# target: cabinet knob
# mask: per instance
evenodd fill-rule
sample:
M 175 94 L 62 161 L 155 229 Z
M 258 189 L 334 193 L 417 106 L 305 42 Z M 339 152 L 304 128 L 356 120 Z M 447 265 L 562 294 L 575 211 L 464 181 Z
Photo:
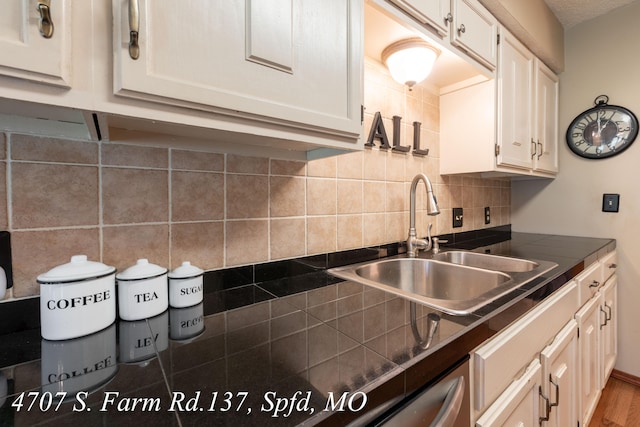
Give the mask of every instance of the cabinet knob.
M 464 25 L 465 24 L 461 24 L 458 29 L 459 30 L 457 30 L 459 34 L 461 34 L 465 33 L 466 29 Z
M 54 30 L 54 25 L 51 17 L 50 8 L 50 0 L 42 0 L 37 2 L 37 9 L 40 15 L 38 23 L 39 30 L 41 35 L 45 38 L 51 38 L 53 34 Z
M 451 23 L 453 20 L 452 14 L 450 12 L 445 16 L 444 20 L 445 24 Z

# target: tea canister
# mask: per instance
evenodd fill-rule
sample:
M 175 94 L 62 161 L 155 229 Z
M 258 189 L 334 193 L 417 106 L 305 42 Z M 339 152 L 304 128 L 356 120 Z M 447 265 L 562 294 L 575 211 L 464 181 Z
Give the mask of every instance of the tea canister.
M 89 261 L 86 255 L 74 255 L 69 263 L 58 266 L 37 277 L 37 281 L 40 285 L 41 334 L 43 338 L 50 340 L 64 340 L 84 336 L 101 330 L 111 325 L 115 321 L 116 313 L 115 278 L 115 267 L 108 266 L 99 262 Z
M 168 296 L 167 269 L 151 263 L 146 259 L 138 259 L 136 264 L 119 273 L 116 277 L 118 289 L 118 313 L 120 318 L 124 320 L 139 320 L 155 316 L 166 310 L 168 306 Z
M 171 307 L 177 308 L 190 307 L 203 301 L 203 279 L 204 271 L 187 261 L 169 273 L 169 303 Z

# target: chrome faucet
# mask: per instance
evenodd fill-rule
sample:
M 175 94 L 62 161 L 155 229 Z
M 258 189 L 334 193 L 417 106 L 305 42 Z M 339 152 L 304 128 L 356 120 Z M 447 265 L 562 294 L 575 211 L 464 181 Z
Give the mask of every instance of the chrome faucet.
M 437 215 L 440 213 L 430 180 L 425 174 L 419 173 L 413 178 L 410 189 L 410 226 L 407 241 L 407 253 L 408 257 L 416 257 L 418 251 L 423 250 L 427 251 L 431 249 L 432 244 L 431 233 L 432 224 L 429 224 L 427 234 L 427 240 L 418 239 L 415 226 L 416 206 L 416 190 L 418 182 L 422 180 L 426 186 L 427 194 L 427 214 L 431 216 Z

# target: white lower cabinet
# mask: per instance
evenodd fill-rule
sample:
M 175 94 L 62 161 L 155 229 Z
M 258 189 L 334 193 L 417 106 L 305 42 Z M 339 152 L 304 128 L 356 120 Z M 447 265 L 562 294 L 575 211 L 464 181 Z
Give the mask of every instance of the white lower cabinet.
M 587 425 L 594 411 L 601 394 L 600 373 L 599 329 L 600 317 L 600 298 L 594 297 L 585 304 L 578 312 L 575 317 L 577 321 L 580 332 L 580 407 L 580 416 L 581 425 Z
M 615 364 L 617 353 L 617 279 L 615 273 L 615 251 L 598 262 L 586 267 L 583 272 L 502 331 L 471 353 L 472 385 L 472 421 L 477 426 L 551 426 L 555 427 L 576 426 L 588 426 L 605 384 Z
M 497 427 L 506 425 L 513 426 L 531 427 L 539 425 L 539 402 L 541 390 L 541 365 L 539 360 L 534 359 L 527 368 L 522 376 L 509 385 L 509 386 L 502 394 L 476 422 L 476 427 Z
M 541 414 L 542 419 L 547 418 L 548 426 L 558 427 L 575 426 L 578 418 L 577 402 L 578 380 L 578 327 L 576 321 L 572 319 L 567 324 L 558 334 L 552 343 L 543 350 L 540 356 L 542 367 L 542 394 L 548 400 L 549 406 L 544 401 L 544 409 L 547 413 Z

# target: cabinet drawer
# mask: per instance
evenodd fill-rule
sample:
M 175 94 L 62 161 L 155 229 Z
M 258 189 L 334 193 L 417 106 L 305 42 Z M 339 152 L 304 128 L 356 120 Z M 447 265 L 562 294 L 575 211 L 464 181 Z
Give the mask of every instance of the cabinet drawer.
M 488 342 L 480 347 L 472 354 L 473 386 L 473 402 L 474 410 L 480 412 L 490 405 L 524 368 L 533 359 L 538 358 L 540 352 L 555 336 L 574 315 L 578 308 L 578 290 L 576 282 L 572 281 L 552 295 Z
M 604 256 L 604 257 L 598 261 L 601 266 L 602 274 L 602 283 L 604 283 L 616 272 L 617 264 L 617 253 L 618 252 L 614 251 Z
M 602 275 L 601 263 L 595 262 L 588 267 L 574 278 L 578 284 L 579 292 L 579 306 L 583 306 L 586 302 L 594 296 L 598 290 L 599 286 L 603 284 Z

